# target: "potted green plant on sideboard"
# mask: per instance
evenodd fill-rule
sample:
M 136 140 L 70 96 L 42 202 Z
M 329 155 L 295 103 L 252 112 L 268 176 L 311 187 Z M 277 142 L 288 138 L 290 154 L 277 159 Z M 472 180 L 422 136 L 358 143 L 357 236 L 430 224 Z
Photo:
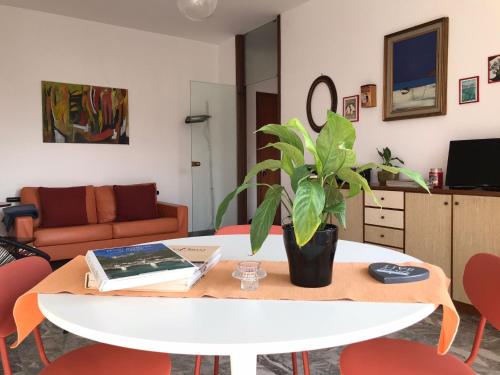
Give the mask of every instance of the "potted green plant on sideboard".
M 398 157 L 392 155 L 392 152 L 389 147 L 384 147 L 381 152 L 377 147 L 377 151 L 382 160 L 382 165 L 390 167 L 394 167 L 393 162 L 397 161 L 404 165 L 404 161 Z M 387 170 L 381 169 L 377 175 L 380 186 L 386 186 L 386 181 L 390 180 L 399 179 L 399 173 L 394 174 Z
M 363 190 L 372 196 L 375 202 L 380 205 L 366 180 L 360 173 L 368 168 L 379 168 L 392 173 L 403 173 L 427 190 L 425 182 L 419 174 L 407 169 L 373 163 L 357 166 L 355 152 L 353 148 L 356 136 L 354 126 L 348 120 L 332 111 L 328 111 L 326 122 L 315 142 L 298 119 L 293 119 L 283 125 L 270 124 L 259 129 L 259 131 L 277 136 L 280 141 L 266 145 L 281 151 L 281 160 L 266 160 L 253 166 L 242 183 L 221 202 L 216 217 L 216 228 L 219 228 L 230 201 L 252 184 L 252 179 L 260 172 L 266 170 L 282 170 L 290 177 L 291 192 L 283 185 L 269 185 L 264 199 L 257 209 L 252 221 L 250 235 L 251 248 L 254 254 L 259 250 L 269 233 L 277 210 L 283 205 L 292 221 L 283 226 L 285 247 L 287 252 L 291 283 L 304 287 L 322 287 L 330 284 L 332 279 L 332 270 L 337 241 L 337 227 L 331 223 L 332 217 L 336 217 L 341 225 L 345 226 L 346 206 L 342 188 L 349 188 L 348 197 L 353 197 Z M 304 155 L 307 150 L 313 162 L 307 163 Z

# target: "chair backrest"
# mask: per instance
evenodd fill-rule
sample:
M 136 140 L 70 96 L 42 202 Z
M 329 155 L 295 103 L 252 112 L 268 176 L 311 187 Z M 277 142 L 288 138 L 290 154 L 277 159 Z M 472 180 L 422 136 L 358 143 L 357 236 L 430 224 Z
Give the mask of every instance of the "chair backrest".
M 486 320 L 488 320 L 495 328 L 500 330 L 500 257 L 492 254 L 480 253 L 470 258 L 465 267 L 463 279 L 464 288 L 468 296 L 472 303 Z
M 16 261 L 0 267 L 0 337 L 5 337 L 15 332 L 16 328 L 13 316 L 13 309 L 17 298 L 32 288 L 52 272 L 50 265 L 46 260 L 40 257 L 33 256 L 31 257 L 23 258 Z
M 235 225 L 231 226 L 226 226 L 219 229 L 215 234 L 216 235 L 220 235 L 243 234 L 249 234 L 250 232 L 250 225 Z M 273 225 L 270 230 L 269 234 L 274 234 L 279 235 L 283 234 L 283 231 L 281 227 L 276 225 Z

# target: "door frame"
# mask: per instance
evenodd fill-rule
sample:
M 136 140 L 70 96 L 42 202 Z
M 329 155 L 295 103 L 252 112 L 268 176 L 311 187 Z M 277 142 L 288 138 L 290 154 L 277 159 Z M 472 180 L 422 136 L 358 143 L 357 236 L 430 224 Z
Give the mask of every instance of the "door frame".
M 242 183 L 247 173 L 247 135 L 246 137 L 247 126 L 246 115 L 247 117 L 246 98 L 245 65 L 245 35 L 239 35 L 235 36 L 235 54 L 236 76 L 236 115 L 237 119 L 236 123 L 237 129 L 237 185 Z M 278 119 L 281 124 L 281 17 L 279 14 L 276 19 L 277 35 L 277 76 L 278 88 L 277 92 L 278 98 Z M 245 190 L 238 195 L 237 200 L 237 212 L 238 224 L 247 224 L 248 220 L 248 204 L 247 191 Z

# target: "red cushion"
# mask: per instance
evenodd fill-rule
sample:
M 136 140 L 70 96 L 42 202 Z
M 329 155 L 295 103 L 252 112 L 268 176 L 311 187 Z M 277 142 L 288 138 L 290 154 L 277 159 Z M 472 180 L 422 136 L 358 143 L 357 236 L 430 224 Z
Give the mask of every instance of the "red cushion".
M 352 344 L 342 351 L 339 362 L 340 371 L 342 375 L 386 375 L 390 374 L 405 375 L 441 374 L 444 375 L 473 375 L 474 371 L 470 367 L 453 355 L 438 355 L 436 347 L 427 345 L 412 341 L 382 338 L 367 341 L 356 344 Z
M 42 220 L 41 227 L 58 227 L 83 225 L 88 224 L 88 220 L 86 206 L 86 186 L 79 187 L 59 188 L 48 188 L 42 187 L 38 188 L 42 214 Z
M 139 184 L 137 185 L 123 185 L 125 186 L 116 185 L 113 187 L 115 195 L 116 207 L 116 221 L 128 221 L 153 219 L 158 217 L 156 190 L 156 184 Z

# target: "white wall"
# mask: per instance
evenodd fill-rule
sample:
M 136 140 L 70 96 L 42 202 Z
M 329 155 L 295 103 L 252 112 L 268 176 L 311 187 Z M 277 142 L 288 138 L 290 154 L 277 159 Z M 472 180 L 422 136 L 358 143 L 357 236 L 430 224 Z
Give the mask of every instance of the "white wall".
M 0 42 L 3 57 L 0 61 L 0 201 L 17 193 L 20 187 L 28 185 L 58 186 L 88 184 L 114 184 L 157 181 L 161 200 L 185 204 L 191 203 L 191 147 L 190 130 L 183 121 L 190 108 L 189 80 L 217 81 L 217 46 L 188 40 L 10 7 L 0 6 Z M 42 138 L 41 80 L 91 84 L 129 89 L 130 145 L 44 144 Z
M 376 147 L 390 146 L 396 154 L 406 161 L 407 166 L 417 170 L 427 176 L 430 167 L 446 168 L 448 147 L 448 142 L 453 139 L 500 137 L 500 124 L 498 113 L 500 94 L 500 84 L 487 84 L 487 57 L 500 53 L 499 35 L 500 31 L 500 1 L 496 0 L 422 0 L 414 2 L 395 0 L 357 1 L 313 0 L 282 14 L 282 120 L 298 117 L 307 125 L 306 102 L 308 90 L 313 80 L 322 73 L 331 76 L 335 83 L 339 94 L 339 110 L 341 114 L 342 97 L 359 94 L 361 84 L 377 83 L 378 104 L 376 108 L 361 109 L 360 122 L 356 123 L 357 137 L 356 151 L 361 162 L 377 160 Z M 445 16 L 450 18 L 448 85 L 448 115 L 439 117 L 386 122 L 382 122 L 383 56 L 384 35 Z M 477 104 L 458 105 L 458 79 L 480 74 L 481 92 L 481 102 Z
M 224 84 L 236 85 L 236 70 L 235 47 L 235 38 L 233 37 L 222 43 L 218 46 L 217 55 L 217 60 L 218 82 Z

